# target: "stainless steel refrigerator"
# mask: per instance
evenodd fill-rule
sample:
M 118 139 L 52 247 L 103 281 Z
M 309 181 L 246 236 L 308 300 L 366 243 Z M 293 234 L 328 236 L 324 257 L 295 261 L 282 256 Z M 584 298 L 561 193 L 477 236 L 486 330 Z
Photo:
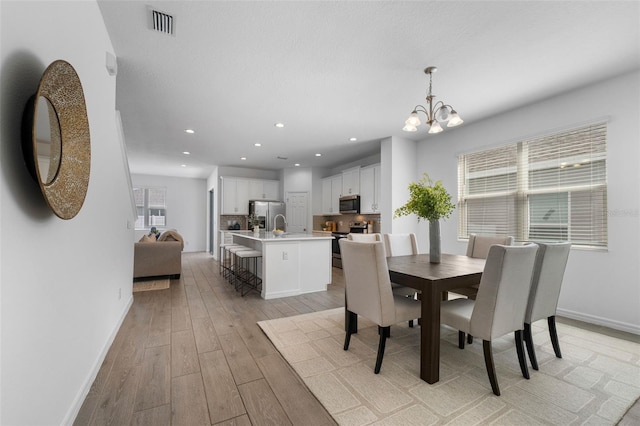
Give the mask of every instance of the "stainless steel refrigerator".
M 249 214 L 258 217 L 260 228 L 270 230 L 276 228 L 286 231 L 286 225 L 283 218 L 279 216 L 276 227 L 274 224 L 274 220 L 276 215 L 280 214 L 284 216 L 286 212 L 286 205 L 284 202 L 274 201 L 265 201 L 253 200 L 249 202 Z

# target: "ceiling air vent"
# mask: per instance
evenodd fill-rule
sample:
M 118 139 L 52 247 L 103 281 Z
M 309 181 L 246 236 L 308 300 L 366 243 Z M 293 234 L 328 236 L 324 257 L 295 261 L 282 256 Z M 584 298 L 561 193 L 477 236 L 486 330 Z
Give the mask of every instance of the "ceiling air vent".
M 170 35 L 174 35 L 175 29 L 175 20 L 173 16 L 163 12 L 153 9 L 149 9 L 151 19 L 150 28 L 155 31 L 165 34 Z

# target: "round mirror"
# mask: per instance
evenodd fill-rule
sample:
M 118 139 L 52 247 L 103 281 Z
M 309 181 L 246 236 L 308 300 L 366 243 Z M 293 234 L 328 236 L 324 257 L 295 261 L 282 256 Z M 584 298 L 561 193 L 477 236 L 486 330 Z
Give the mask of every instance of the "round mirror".
M 56 112 L 51 103 L 44 97 L 40 95 L 35 106 L 35 121 L 36 155 L 38 172 L 40 181 L 45 184 L 50 184 L 54 179 L 59 169 L 61 154 L 61 148 L 60 127 Z
M 57 216 L 63 219 L 70 219 L 76 216 L 83 204 L 88 188 L 90 169 L 90 135 L 84 95 L 80 80 L 74 68 L 67 61 L 57 60 L 46 68 L 36 93 L 28 102 L 23 117 L 23 153 L 30 173 L 38 183 L 46 202 Z

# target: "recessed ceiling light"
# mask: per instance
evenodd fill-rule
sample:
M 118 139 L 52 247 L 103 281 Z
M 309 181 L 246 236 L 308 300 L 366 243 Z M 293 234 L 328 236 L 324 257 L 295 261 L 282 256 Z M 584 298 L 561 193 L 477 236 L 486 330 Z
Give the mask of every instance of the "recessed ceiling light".
M 358 138 L 352 137 L 348 140 L 352 142 L 358 141 L 357 140 L 357 139 Z
M 188 151 L 183 151 L 182 153 L 185 155 L 190 155 L 190 152 Z
M 192 129 L 186 129 L 185 132 L 189 134 L 193 134 L 196 132 Z
M 277 123 L 275 123 L 274 126 L 278 128 L 283 128 L 284 126 L 284 124 L 279 122 Z
M 299 167 L 301 165 L 299 163 L 295 163 L 294 165 L 295 167 Z
M 254 146 L 256 147 L 260 147 L 263 145 L 260 143 L 255 143 Z
M 322 156 L 322 154 L 320 153 L 316 153 L 315 156 L 318 157 Z
M 181 167 L 187 167 L 187 165 L 185 164 L 181 164 Z
M 241 157 L 240 159 L 244 161 L 244 160 L 248 159 L 245 157 Z

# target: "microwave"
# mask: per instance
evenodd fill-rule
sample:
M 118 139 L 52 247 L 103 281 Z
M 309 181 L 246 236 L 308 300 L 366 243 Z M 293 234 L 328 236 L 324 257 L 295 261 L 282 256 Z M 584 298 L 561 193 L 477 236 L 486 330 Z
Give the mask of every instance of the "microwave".
M 342 214 L 360 214 L 360 195 L 350 195 L 348 196 L 344 196 L 339 198 L 339 212 Z

